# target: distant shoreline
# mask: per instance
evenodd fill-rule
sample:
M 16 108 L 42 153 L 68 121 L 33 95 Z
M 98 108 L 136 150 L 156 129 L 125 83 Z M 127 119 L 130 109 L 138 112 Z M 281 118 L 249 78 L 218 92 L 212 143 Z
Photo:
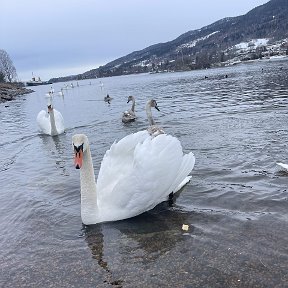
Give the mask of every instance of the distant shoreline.
M 2 103 L 13 100 L 18 96 L 31 93 L 35 91 L 34 90 L 23 87 L 18 83 L 0 83 L 0 103 Z

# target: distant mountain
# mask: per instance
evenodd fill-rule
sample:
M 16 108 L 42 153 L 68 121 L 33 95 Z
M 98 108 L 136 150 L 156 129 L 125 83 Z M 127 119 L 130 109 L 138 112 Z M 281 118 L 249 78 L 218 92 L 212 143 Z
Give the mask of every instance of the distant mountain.
M 52 82 L 87 79 L 136 73 L 172 71 L 181 71 L 214 67 L 227 65 L 243 61 L 278 55 L 288 55 L 288 0 L 272 0 L 265 4 L 257 7 L 246 14 L 241 16 L 225 18 L 198 30 L 189 31 L 181 35 L 177 38 L 169 42 L 156 44 L 148 47 L 142 50 L 133 52 L 96 69 L 93 69 L 82 74 L 50 79 Z

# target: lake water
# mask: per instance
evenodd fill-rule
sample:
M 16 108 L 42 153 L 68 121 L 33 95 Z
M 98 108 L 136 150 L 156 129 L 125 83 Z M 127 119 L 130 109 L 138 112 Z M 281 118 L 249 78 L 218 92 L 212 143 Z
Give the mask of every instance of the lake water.
M 124 76 L 100 79 L 104 85 L 101 90 L 99 79 L 79 81 L 77 86 L 63 90 L 64 96 L 55 93 L 53 101 L 55 108 L 61 112 L 65 120 L 66 132 L 58 137 L 44 136 L 38 130 L 36 118 L 39 111 L 46 108 L 46 95 L 51 85 L 34 87 L 35 92 L 0 105 L 0 187 L 0 235 L 0 287 L 244 287 L 287 287 L 288 279 L 288 174 L 276 168 L 276 162 L 288 163 L 287 147 L 288 129 L 288 60 L 259 62 L 225 68 L 178 73 Z M 80 215 L 80 191 L 79 170 L 74 169 L 71 141 L 72 134 L 85 133 L 89 136 L 96 176 L 103 155 L 113 142 L 129 134 L 146 128 L 148 124 L 144 109 L 146 101 L 152 98 L 156 99 L 161 111 L 152 110 L 156 122 L 181 141 L 184 152 L 193 151 L 196 159 L 192 180 L 180 193 L 172 207 L 163 202 L 153 210 L 131 219 L 86 227 L 82 226 Z M 122 112 L 131 106 L 126 103 L 128 95 L 135 95 L 138 121 L 125 126 L 121 121 Z M 71 82 L 53 84 L 57 92 Z M 111 104 L 104 103 L 103 98 L 108 93 L 113 99 Z M 181 224 L 189 224 L 189 230 L 183 232 Z

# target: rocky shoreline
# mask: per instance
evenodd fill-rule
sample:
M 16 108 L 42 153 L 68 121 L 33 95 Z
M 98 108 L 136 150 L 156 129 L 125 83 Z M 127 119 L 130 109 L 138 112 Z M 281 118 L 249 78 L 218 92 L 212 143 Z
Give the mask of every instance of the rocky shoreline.
M 28 89 L 22 86 L 21 84 L 17 83 L 0 83 L 0 103 L 5 103 L 3 102 L 14 100 L 17 96 L 27 94 L 34 92 L 32 89 Z

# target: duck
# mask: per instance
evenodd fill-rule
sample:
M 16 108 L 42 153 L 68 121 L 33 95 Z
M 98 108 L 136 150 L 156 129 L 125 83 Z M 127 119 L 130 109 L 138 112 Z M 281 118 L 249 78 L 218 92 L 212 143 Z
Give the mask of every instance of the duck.
M 127 105 L 131 100 L 132 102 L 132 106 L 130 110 L 126 111 L 123 112 L 122 121 L 123 123 L 127 123 L 135 121 L 136 117 L 135 112 L 135 100 L 134 96 L 129 96 L 127 101 Z
M 47 112 L 44 110 L 42 110 L 38 113 L 37 118 L 37 123 L 41 131 L 45 134 L 53 136 L 59 135 L 65 132 L 64 120 L 61 113 L 55 109 L 53 108 L 52 104 L 48 104 L 47 109 L 48 107 Z
M 107 96 L 104 97 L 104 101 L 109 103 L 110 105 L 110 102 L 113 98 L 109 96 L 109 94 L 107 94 Z
M 116 143 L 116 140 L 106 152 L 102 160 L 96 182 L 88 137 L 84 134 L 76 134 L 72 136 L 72 145 L 74 153 L 74 165 L 76 169 L 80 169 L 81 211 L 81 219 L 84 225 L 91 225 L 103 222 L 118 221 L 137 216 L 152 209 L 160 203 L 168 200 L 170 196 L 177 192 L 186 184 L 190 181 L 195 162 L 195 155 L 191 152 L 184 155 L 180 141 L 175 137 L 162 132 L 156 136 L 149 133 L 148 129 L 127 135 Z

